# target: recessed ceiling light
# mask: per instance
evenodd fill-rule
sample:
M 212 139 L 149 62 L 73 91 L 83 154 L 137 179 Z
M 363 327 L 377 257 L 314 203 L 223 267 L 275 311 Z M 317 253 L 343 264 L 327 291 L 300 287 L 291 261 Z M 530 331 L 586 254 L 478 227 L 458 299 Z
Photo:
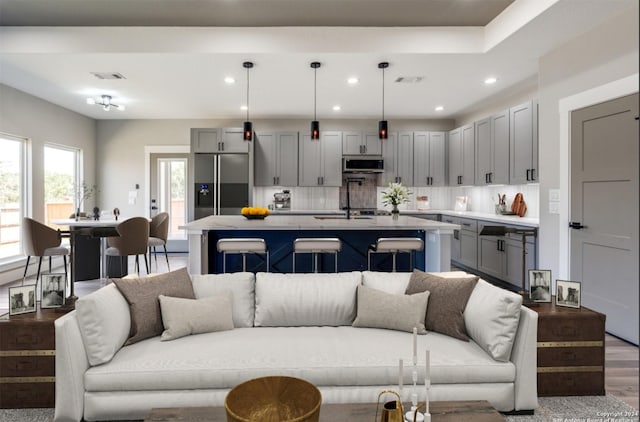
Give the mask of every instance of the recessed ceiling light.
M 334 111 L 339 111 L 341 110 L 341 106 L 339 105 L 334 105 L 333 108 Z
M 435 109 L 435 111 L 443 111 L 444 109 L 444 107 L 442 106 L 436 106 Z
M 496 82 L 497 82 L 497 78 L 493 77 L 489 77 L 484 80 L 484 83 L 488 85 L 493 84 Z
M 235 78 L 231 77 L 225 77 L 224 82 L 227 84 L 234 84 L 236 82 Z
M 244 105 L 242 105 L 241 108 L 241 110 L 245 111 L 248 110 L 248 106 Z
M 349 84 L 353 85 L 358 83 L 359 81 L 360 80 L 356 77 L 351 77 L 347 79 L 348 84 Z

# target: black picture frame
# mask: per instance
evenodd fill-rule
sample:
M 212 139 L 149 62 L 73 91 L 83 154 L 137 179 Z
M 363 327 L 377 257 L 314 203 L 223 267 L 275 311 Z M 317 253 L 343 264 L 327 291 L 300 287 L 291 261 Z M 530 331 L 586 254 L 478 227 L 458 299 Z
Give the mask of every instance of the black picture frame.
M 560 280 L 556 280 L 556 305 L 561 306 L 575 308 L 581 308 L 581 283 L 576 281 Z
M 531 300 L 535 302 L 550 303 L 552 300 L 552 293 L 551 289 L 552 281 L 552 274 L 551 270 L 531 269 L 528 271 L 529 279 L 529 296 Z
M 14 287 L 9 287 L 9 316 L 36 312 L 37 307 L 36 288 L 36 284 L 31 285 L 26 285 Z
M 42 309 L 51 308 L 57 308 L 62 306 L 65 304 L 66 290 L 66 277 L 64 273 L 47 273 L 41 275 L 41 301 L 40 305 Z

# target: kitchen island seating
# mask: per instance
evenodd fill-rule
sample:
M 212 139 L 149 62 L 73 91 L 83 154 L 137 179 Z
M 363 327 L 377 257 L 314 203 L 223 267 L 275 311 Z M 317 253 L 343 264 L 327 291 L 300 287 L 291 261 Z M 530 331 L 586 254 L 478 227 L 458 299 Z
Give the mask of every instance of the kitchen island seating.
M 423 250 L 424 246 L 423 240 L 419 238 L 401 237 L 395 238 L 379 238 L 375 244 L 370 245 L 368 249 L 367 264 L 368 270 L 371 270 L 371 253 L 388 253 L 392 254 L 392 271 L 396 273 L 396 258 L 398 253 L 409 253 L 409 270 L 413 269 L 412 259 L 414 251 L 419 251 Z
M 223 254 L 223 273 L 226 273 L 226 254 L 242 254 L 242 271 L 246 272 L 246 259 L 248 253 L 258 254 L 262 254 L 266 255 L 266 271 L 269 272 L 269 252 L 265 240 L 260 238 L 223 238 L 218 240 L 217 245 L 217 250 Z
M 296 259 L 296 254 L 301 253 L 311 253 L 313 258 L 313 272 L 318 273 L 318 253 L 334 253 L 335 271 L 336 273 L 338 270 L 338 253 L 341 249 L 341 241 L 337 238 L 298 238 L 294 240 L 293 259 L 293 273 L 295 273 Z
M 144 217 L 134 217 L 121 222 L 116 226 L 116 230 L 119 235 L 118 237 L 107 237 L 108 247 L 105 253 L 108 257 L 119 257 L 123 260 L 130 255 L 135 255 L 135 262 L 136 272 L 140 273 L 139 255 L 143 255 L 147 274 L 149 273 L 149 269 L 147 256 L 149 233 L 149 220 Z

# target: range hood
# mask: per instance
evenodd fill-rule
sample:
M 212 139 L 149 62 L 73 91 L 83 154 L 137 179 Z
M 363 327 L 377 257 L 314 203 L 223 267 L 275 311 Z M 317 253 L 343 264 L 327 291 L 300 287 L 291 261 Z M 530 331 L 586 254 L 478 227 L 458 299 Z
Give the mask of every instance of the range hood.
M 384 160 L 380 157 L 369 157 L 365 158 L 361 157 L 343 157 L 343 173 L 384 173 Z

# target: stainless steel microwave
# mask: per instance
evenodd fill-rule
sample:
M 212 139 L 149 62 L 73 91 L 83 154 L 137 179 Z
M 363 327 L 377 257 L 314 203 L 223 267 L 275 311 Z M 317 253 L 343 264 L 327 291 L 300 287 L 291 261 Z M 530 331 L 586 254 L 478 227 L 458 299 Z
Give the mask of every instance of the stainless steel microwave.
M 343 173 L 380 173 L 384 172 L 384 163 L 383 159 L 379 158 L 352 158 L 345 157 L 343 160 Z

